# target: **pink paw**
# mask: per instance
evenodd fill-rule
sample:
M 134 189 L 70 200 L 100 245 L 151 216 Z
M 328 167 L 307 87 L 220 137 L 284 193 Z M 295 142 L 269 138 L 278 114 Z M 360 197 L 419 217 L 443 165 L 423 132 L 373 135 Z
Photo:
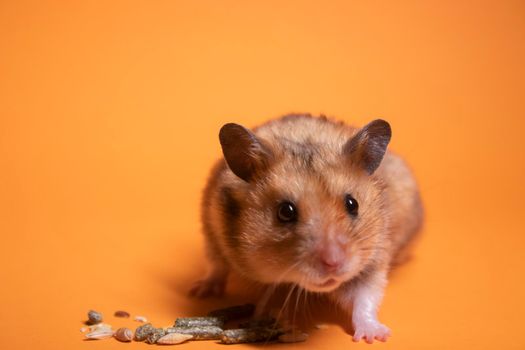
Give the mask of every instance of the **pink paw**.
M 190 290 L 189 294 L 196 297 L 200 298 L 204 298 L 212 296 L 222 296 L 224 293 L 226 281 L 223 279 L 211 278 L 200 280 L 195 282 Z
M 367 343 L 372 344 L 375 339 L 380 341 L 385 342 L 390 335 L 390 331 L 389 328 L 377 321 L 367 321 L 354 325 L 355 333 L 354 331 L 353 340 L 354 342 L 358 342 L 363 338 Z

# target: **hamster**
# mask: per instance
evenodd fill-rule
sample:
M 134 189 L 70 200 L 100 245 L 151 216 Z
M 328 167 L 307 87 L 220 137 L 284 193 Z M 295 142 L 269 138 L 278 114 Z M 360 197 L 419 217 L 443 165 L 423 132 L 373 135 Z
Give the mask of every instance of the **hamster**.
M 212 266 L 207 275 L 193 286 L 191 294 L 201 297 L 222 294 L 230 270 L 263 284 L 296 284 L 309 291 L 324 293 L 344 310 L 350 313 L 354 331 L 353 340 L 371 343 L 375 340 L 385 341 L 390 334 L 390 329 L 378 321 L 377 315 L 390 268 L 418 231 L 422 223 L 423 213 L 418 187 L 412 174 L 402 158 L 386 150 L 392 135 L 390 125 L 384 120 L 375 120 L 359 129 L 325 117 L 314 117 L 310 115 L 288 115 L 259 126 L 252 131 L 238 124 L 228 123 L 221 128 L 219 138 L 224 157 L 213 168 L 202 198 L 202 219 L 207 255 Z

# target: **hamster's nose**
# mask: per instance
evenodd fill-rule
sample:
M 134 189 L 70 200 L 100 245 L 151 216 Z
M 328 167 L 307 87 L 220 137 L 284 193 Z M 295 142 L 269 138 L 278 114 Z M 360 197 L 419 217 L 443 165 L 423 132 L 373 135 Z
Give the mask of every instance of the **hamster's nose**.
M 339 248 L 330 247 L 332 248 L 325 248 L 319 252 L 319 259 L 324 270 L 328 272 L 333 272 L 339 270 L 342 266 L 344 262 L 344 252 Z

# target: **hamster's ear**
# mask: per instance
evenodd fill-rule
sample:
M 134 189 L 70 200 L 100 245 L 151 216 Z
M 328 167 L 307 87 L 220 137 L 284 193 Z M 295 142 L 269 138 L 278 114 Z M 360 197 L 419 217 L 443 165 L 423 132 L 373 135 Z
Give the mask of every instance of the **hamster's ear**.
M 220 129 L 219 137 L 225 159 L 232 172 L 240 178 L 248 182 L 258 173 L 266 169 L 273 158 L 273 153 L 270 148 L 264 141 L 259 139 L 249 130 L 240 125 L 233 123 L 227 123 Z
M 391 137 L 391 129 L 389 123 L 380 119 L 378 119 L 371 122 L 358 131 L 352 138 L 347 141 L 343 148 L 343 154 L 354 164 L 356 164 L 364 169 L 370 176 L 378 168 L 382 160 Z

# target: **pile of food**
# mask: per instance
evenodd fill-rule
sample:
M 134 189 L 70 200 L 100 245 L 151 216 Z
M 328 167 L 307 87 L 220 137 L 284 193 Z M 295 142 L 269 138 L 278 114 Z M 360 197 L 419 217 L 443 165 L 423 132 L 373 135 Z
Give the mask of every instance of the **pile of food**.
M 174 345 L 193 340 L 217 340 L 224 344 L 231 344 L 280 341 L 281 342 L 296 342 L 305 341 L 309 335 L 292 327 L 282 327 L 274 318 L 252 319 L 255 309 L 254 304 L 245 304 L 212 311 L 206 316 L 178 318 L 172 327 L 158 328 L 147 322 L 146 317 L 136 315 L 135 320 L 144 323 L 133 332 L 130 328 L 120 328 L 114 331 L 112 326 L 104 323 L 102 315 L 98 312 L 92 310 L 88 312 L 88 319 L 86 323 L 89 327 L 81 329 L 85 333 L 86 339 L 103 339 L 114 338 L 122 342 L 141 341 L 152 344 Z M 251 319 L 240 324 L 235 328 L 228 328 L 227 325 L 242 319 Z M 113 316 L 130 318 L 130 314 L 124 311 L 117 311 Z

